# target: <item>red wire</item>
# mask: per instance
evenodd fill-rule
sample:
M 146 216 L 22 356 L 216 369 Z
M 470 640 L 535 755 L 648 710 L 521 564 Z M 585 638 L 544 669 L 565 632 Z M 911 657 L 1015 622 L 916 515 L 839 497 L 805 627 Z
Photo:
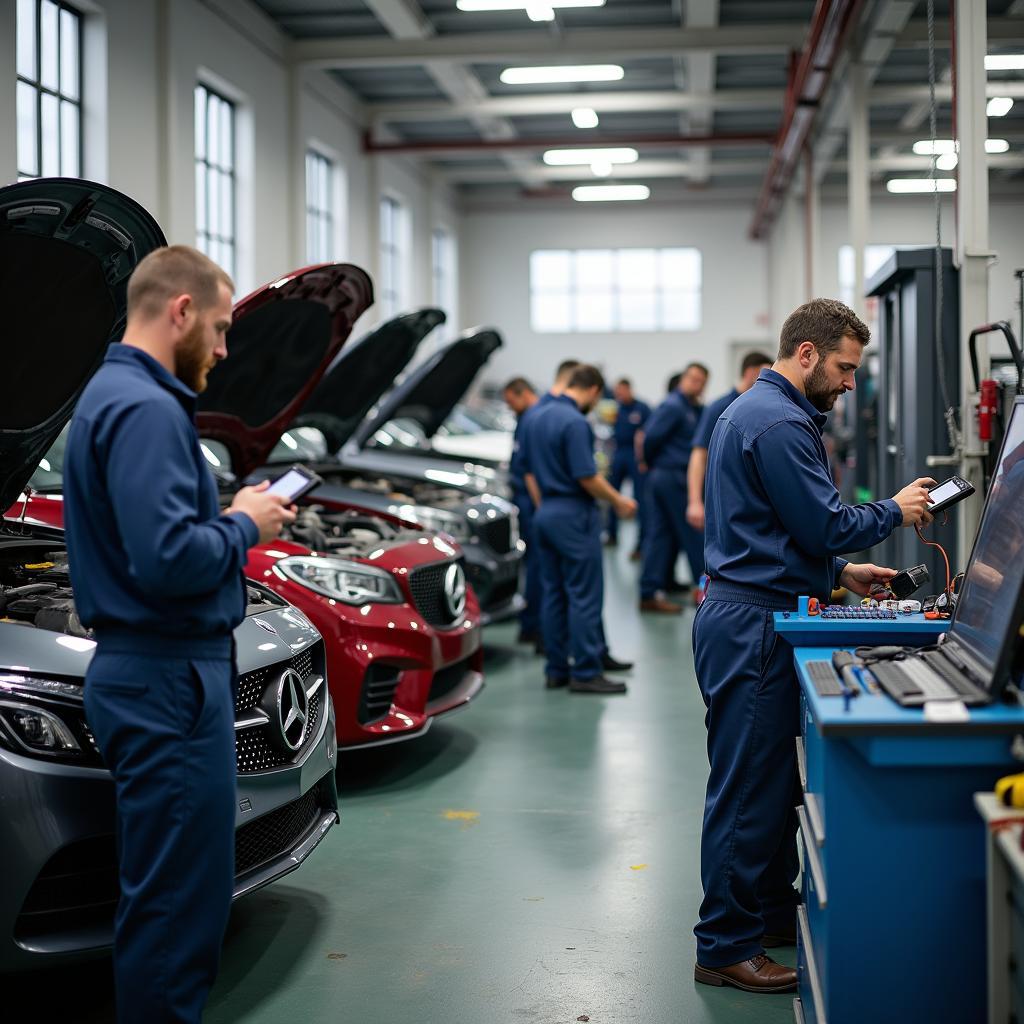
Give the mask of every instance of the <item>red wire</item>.
M 921 529 L 920 524 L 916 524 L 915 530 L 921 542 L 930 547 L 938 549 L 942 555 L 945 564 L 946 580 L 946 586 L 944 592 L 948 599 L 951 589 L 951 575 L 949 559 L 943 547 L 937 542 L 927 540 L 923 535 Z

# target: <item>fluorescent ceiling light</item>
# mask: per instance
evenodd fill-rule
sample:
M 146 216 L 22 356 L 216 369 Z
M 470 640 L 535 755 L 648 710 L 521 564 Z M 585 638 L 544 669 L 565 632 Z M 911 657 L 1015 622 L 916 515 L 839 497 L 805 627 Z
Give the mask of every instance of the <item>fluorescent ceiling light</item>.
M 611 161 L 605 160 L 600 160 L 592 163 L 591 170 L 595 177 L 605 178 L 610 176 L 613 171 L 613 165 Z
M 936 158 L 935 165 L 938 170 L 949 171 L 955 169 L 958 163 L 958 155 L 955 153 L 947 153 L 941 155 Z
M 511 11 L 516 10 L 528 11 L 538 0 L 457 0 L 456 9 L 467 12 Z M 605 6 L 606 0 L 539 0 L 542 6 L 558 9 L 573 8 L 591 8 Z
M 630 148 L 598 148 L 594 149 L 555 149 L 546 151 L 543 156 L 544 163 L 550 166 L 565 166 L 594 164 L 595 162 L 626 163 L 635 163 L 638 158 L 637 150 Z
M 912 194 L 940 192 L 947 193 L 956 191 L 956 179 L 903 178 L 889 180 L 886 185 L 888 192 L 896 194 Z
M 579 186 L 573 189 L 572 194 L 573 199 L 579 202 L 615 201 L 642 201 L 648 199 L 650 194 L 650 189 L 644 185 L 593 185 L 589 186 Z
M 581 66 L 562 65 L 558 66 L 507 68 L 501 72 L 500 79 L 504 84 L 516 85 L 533 84 L 545 84 L 620 80 L 625 76 L 622 67 L 617 65 L 587 65 Z
M 551 3 L 545 2 L 545 0 L 531 0 L 527 3 L 526 10 L 527 14 L 530 20 L 536 22 L 549 22 L 554 21 L 555 17 L 554 8 Z
M 986 112 L 988 117 L 1002 117 L 1009 113 L 1014 104 L 1014 99 L 1007 97 L 993 97 L 988 102 Z
M 985 69 L 989 71 L 996 70 L 1024 70 L 1024 54 L 1012 54 L 1008 55 L 987 55 L 985 58 Z
M 939 139 L 935 140 L 919 140 L 913 144 L 913 153 L 920 155 L 932 155 L 955 154 L 959 149 L 958 143 L 950 139 Z M 985 151 L 990 154 L 1007 152 L 1009 148 L 1008 140 L 991 138 L 985 141 Z
M 571 116 L 574 124 L 577 128 L 584 129 L 596 128 L 600 122 L 596 111 L 591 108 L 577 108 L 572 110 Z

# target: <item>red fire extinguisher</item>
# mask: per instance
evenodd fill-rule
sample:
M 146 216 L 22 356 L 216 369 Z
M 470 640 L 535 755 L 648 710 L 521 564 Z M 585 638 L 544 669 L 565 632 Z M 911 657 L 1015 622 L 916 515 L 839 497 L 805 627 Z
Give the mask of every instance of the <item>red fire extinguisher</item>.
M 991 378 L 980 381 L 978 413 L 978 435 L 980 441 L 987 442 L 993 440 L 993 420 L 997 413 L 999 397 L 999 388 L 997 382 Z

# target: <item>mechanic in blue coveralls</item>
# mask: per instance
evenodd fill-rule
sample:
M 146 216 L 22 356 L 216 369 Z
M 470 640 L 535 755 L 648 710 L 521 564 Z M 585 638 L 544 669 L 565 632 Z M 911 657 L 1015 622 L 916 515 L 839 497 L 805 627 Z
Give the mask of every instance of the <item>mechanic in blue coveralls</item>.
M 128 320 L 123 342 L 111 346 L 101 367 L 85 389 L 71 423 L 65 458 L 65 516 L 69 559 L 76 604 L 83 623 L 94 630 L 97 647 L 85 680 L 86 716 L 115 784 L 121 898 L 115 920 L 114 959 L 118 1020 L 124 1024 L 199 1022 L 216 973 L 233 891 L 235 798 L 234 691 L 236 677 L 232 630 L 244 617 L 246 594 L 242 572 L 250 546 L 273 539 L 294 515 L 281 498 L 264 493 L 267 484 L 240 490 L 224 513 L 194 425 L 196 399 L 211 368 L 227 355 L 225 338 L 232 318 L 232 280 L 195 249 L 179 246 L 156 250 L 138 264 L 127 289 Z
M 744 357 L 741 364 L 740 378 L 734 388 L 705 407 L 695 435 L 687 472 L 688 490 L 687 521 L 692 528 L 700 531 L 704 530 L 704 485 L 707 463 L 707 451 L 714 427 L 721 415 L 739 395 L 747 392 L 753 385 L 762 369 L 772 366 L 772 357 L 760 352 L 751 352 Z
M 606 678 L 603 674 L 608 657 L 602 624 L 603 592 L 603 569 L 600 519 L 595 499 L 613 502 L 619 515 L 628 518 L 635 514 L 636 502 L 622 495 L 598 474 L 594 456 L 594 435 L 586 416 L 602 396 L 605 380 L 596 368 L 582 364 L 574 370 L 563 393 L 534 409 L 528 428 L 528 469 L 538 500 L 533 532 L 541 553 L 543 588 L 541 620 L 546 656 L 546 686 L 551 689 L 567 687 L 574 693 L 626 693 L 626 684 Z
M 705 498 L 708 593 L 695 618 L 693 635 L 696 675 L 707 709 L 709 775 L 702 832 L 701 871 L 704 895 L 697 927 L 696 981 L 761 993 L 795 989 L 798 974 L 767 957 L 764 948 L 794 944 L 798 901 L 795 805 L 800 801 L 794 740 L 799 731 L 799 690 L 790 645 L 773 631 L 773 611 L 795 608 L 799 594 L 827 601 L 837 584 L 861 595 L 893 578 L 894 569 L 847 562 L 839 554 L 868 548 L 886 539 L 897 527 L 929 522 L 927 477 L 914 481 L 891 499 L 853 506 L 843 504 L 830 474 L 821 432 L 837 397 L 851 390 L 870 332 L 852 310 L 836 300 L 817 299 L 795 310 L 783 325 L 777 362 L 721 414 L 710 440 Z
M 526 544 L 524 575 L 524 589 L 526 605 L 520 616 L 519 642 L 541 646 L 539 622 L 541 595 L 541 582 L 537 548 L 532 536 L 533 528 L 534 504 L 526 485 L 525 449 L 522 440 L 527 422 L 540 399 L 530 383 L 524 377 L 516 377 L 509 381 L 502 390 L 504 400 L 517 419 L 508 471 L 513 501 L 518 511 L 519 534 Z
M 638 432 L 642 431 L 651 413 L 650 406 L 635 397 L 630 379 L 623 377 L 615 383 L 613 393 L 618 406 L 613 434 L 614 448 L 608 482 L 619 491 L 627 479 L 631 481 L 633 496 L 638 503 L 637 520 L 642 524 L 643 506 L 643 491 L 646 474 L 640 471 L 636 451 L 636 440 Z M 607 526 L 607 538 L 610 545 L 618 544 L 618 518 L 613 508 L 609 508 Z
M 644 430 L 643 455 L 648 471 L 645 489 L 646 503 L 642 570 L 640 582 L 640 611 L 668 614 L 680 614 L 683 607 L 664 596 L 673 574 L 678 551 L 684 551 L 690 568 L 692 584 L 695 588 L 704 570 L 702 534 L 686 523 L 687 471 L 691 448 L 703 409 L 700 401 L 710 374 L 702 364 L 694 362 L 685 368 L 676 387 L 652 414 Z

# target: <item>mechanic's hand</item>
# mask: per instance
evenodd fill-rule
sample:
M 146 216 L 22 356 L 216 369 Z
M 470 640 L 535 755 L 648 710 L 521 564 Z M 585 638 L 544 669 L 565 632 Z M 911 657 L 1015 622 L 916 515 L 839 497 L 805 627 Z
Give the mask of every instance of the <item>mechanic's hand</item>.
M 893 577 L 897 574 L 897 570 L 881 567 L 870 563 L 860 564 L 848 563 L 840 576 L 840 584 L 852 592 L 864 597 L 868 596 L 872 590 L 881 587 L 886 587 Z
M 933 516 L 927 511 L 928 501 L 928 493 L 927 488 L 936 484 L 935 480 L 931 478 L 919 478 L 899 491 L 892 499 L 899 505 L 903 515 L 902 526 L 906 527 L 930 524 L 933 520 Z
M 615 511 L 618 517 L 624 519 L 630 519 L 635 517 L 637 510 L 637 503 L 634 499 L 619 495 L 614 504 Z
M 264 481 L 253 487 L 244 487 L 237 492 L 231 506 L 226 510 L 228 514 L 241 512 L 249 516 L 259 529 L 259 543 L 266 543 L 279 536 L 284 526 L 294 521 L 296 513 L 294 505 L 290 505 L 287 498 L 281 495 L 265 493 L 270 485 L 270 481 Z
M 705 508 L 702 502 L 693 501 L 688 504 L 686 512 L 686 519 L 688 524 L 695 529 L 699 530 L 703 530 L 705 525 Z

